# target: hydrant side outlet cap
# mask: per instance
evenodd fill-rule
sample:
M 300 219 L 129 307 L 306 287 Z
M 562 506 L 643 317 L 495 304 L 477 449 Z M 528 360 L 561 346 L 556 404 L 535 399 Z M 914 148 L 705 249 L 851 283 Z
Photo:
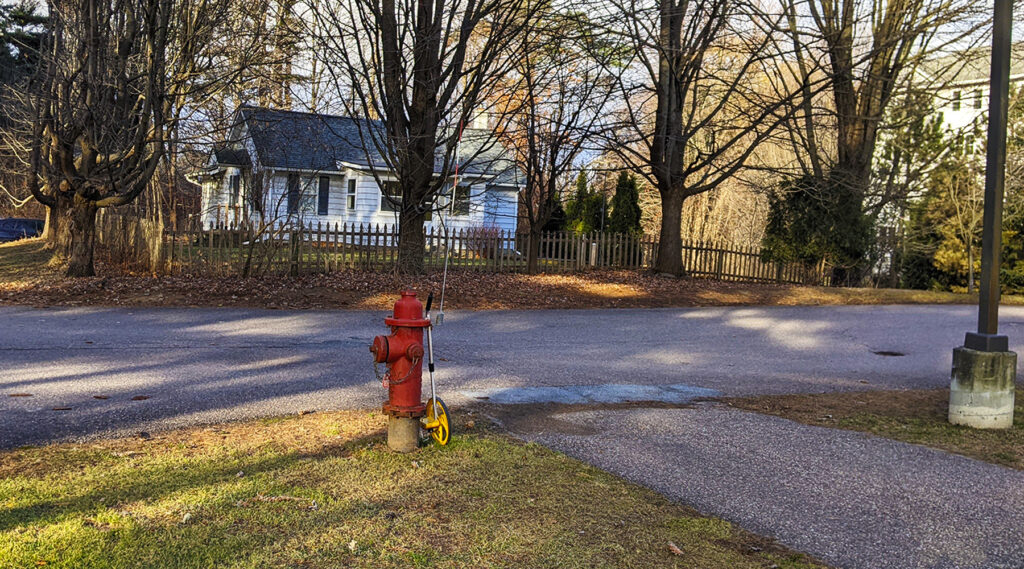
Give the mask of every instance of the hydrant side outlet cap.
M 373 341 L 370 347 L 370 351 L 375 355 L 374 360 L 378 363 L 383 363 L 389 361 L 390 355 L 390 345 L 386 336 L 376 336 Z

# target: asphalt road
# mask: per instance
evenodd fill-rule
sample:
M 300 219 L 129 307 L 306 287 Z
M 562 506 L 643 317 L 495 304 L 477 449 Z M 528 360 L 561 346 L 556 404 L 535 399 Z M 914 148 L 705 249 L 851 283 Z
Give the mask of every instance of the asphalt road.
M 245 309 L 41 309 L 0 306 L 0 448 L 51 441 L 313 410 L 377 407 L 384 393 L 374 376 L 368 346 L 374 335 L 386 332 L 382 312 L 332 311 L 276 311 Z M 435 333 L 439 388 L 450 403 L 471 401 L 474 393 L 523 387 L 580 386 L 604 384 L 689 385 L 731 395 L 885 388 L 939 387 L 948 385 L 952 348 L 962 343 L 964 332 L 975 327 L 975 309 L 968 306 L 868 306 L 485 312 L 450 312 Z M 1012 349 L 1022 351 L 1024 308 L 1008 307 L 1002 310 L 1002 330 L 1010 336 Z
M 592 408 L 547 414 L 535 405 L 536 420 L 505 403 L 551 399 L 570 403 L 656 399 L 677 402 L 700 396 L 948 386 L 952 351 L 976 323 L 973 307 L 891 306 L 883 307 L 807 307 L 449 313 L 435 334 L 442 395 L 453 405 L 482 399 L 518 420 L 512 431 L 588 462 L 844 568 L 1024 569 L 1024 473 L 934 450 L 862 434 L 810 426 L 705 402 L 689 408 Z M 381 312 L 293 312 L 226 309 L 36 309 L 1 307 L 0 312 L 0 448 L 310 410 L 375 407 L 383 397 L 367 348 L 373 335 L 385 332 Z M 1002 311 L 1002 330 L 1010 336 L 1011 349 L 1022 352 L 1024 309 L 1011 307 Z

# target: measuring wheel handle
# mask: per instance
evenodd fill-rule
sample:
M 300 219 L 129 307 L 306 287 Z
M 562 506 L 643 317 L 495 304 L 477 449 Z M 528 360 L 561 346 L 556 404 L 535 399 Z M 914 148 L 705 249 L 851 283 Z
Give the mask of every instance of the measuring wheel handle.
M 446 405 L 440 398 L 434 399 L 432 398 L 427 401 L 427 413 L 423 427 L 425 430 L 429 431 L 432 438 L 442 446 L 446 445 L 449 441 L 450 437 L 450 425 L 449 420 L 450 416 Z

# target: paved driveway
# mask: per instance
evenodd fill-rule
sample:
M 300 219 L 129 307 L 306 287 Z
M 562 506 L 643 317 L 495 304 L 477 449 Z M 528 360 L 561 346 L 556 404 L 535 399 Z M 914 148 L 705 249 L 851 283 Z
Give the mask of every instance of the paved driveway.
M 385 331 L 382 312 L 334 311 L 277 311 L 242 309 L 41 309 L 0 306 L 0 426 L 0 448 L 71 437 L 155 429 L 188 424 L 314 410 L 378 406 L 382 396 L 367 349 L 372 336 Z M 886 307 L 810 307 L 484 312 L 449 313 L 436 333 L 439 379 L 445 398 L 456 404 L 471 398 L 471 392 L 497 388 L 604 384 L 691 385 L 731 395 L 878 388 L 947 386 L 952 349 L 974 325 L 975 309 L 963 306 L 890 306 Z M 1022 350 L 1024 308 L 1003 308 L 1003 326 L 1015 350 Z M 872 352 L 899 352 L 904 356 L 877 355 Z M 25 392 L 32 397 L 8 397 Z

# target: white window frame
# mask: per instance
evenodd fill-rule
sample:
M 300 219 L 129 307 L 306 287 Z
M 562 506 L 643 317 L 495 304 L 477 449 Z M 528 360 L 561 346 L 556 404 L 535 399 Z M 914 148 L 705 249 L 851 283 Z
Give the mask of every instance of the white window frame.
M 351 177 L 346 180 L 346 211 L 353 212 L 356 210 L 357 182 L 356 178 Z

